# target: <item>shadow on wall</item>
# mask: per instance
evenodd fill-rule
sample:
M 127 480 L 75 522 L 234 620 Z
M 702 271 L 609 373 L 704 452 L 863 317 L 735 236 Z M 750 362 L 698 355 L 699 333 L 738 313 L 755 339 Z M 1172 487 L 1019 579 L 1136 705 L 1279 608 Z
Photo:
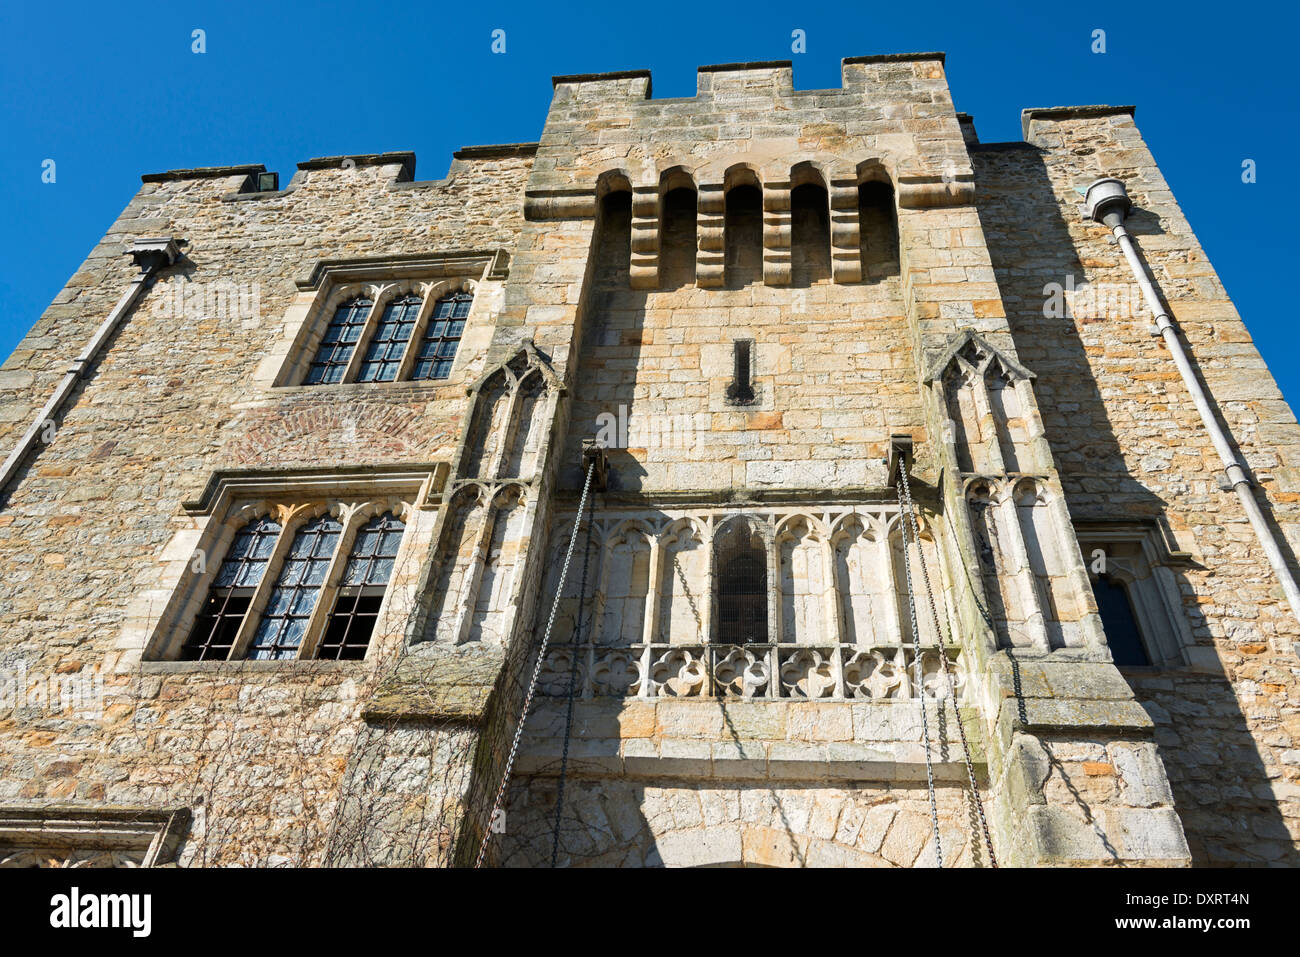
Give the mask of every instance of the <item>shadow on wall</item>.
M 753 775 L 744 748 L 761 740 L 753 735 L 753 705 L 735 699 L 701 700 L 689 704 L 696 720 L 706 713 L 720 715 L 723 729 L 717 740 L 678 741 L 672 757 L 632 759 L 657 769 L 645 776 L 620 770 L 620 739 L 609 734 L 643 704 L 608 701 L 592 710 L 590 701 L 574 715 L 565 776 L 561 776 L 562 757 L 535 763 L 512 783 L 495 864 L 507 867 L 929 867 L 936 858 L 929 798 L 924 777 L 911 765 L 907 779 L 834 783 L 819 779 L 814 761 L 808 764 L 809 777 L 776 781 Z M 966 784 L 940 781 L 934 789 L 945 867 L 987 867 L 975 804 Z M 533 712 L 529 730 L 547 741 L 545 753 L 557 755 L 567 719 L 564 701 L 554 698 Z M 688 753 L 692 747 L 707 750 L 732 752 L 729 771 L 701 780 L 698 767 L 690 777 L 677 777 L 668 767 L 696 763 Z M 951 759 L 951 709 L 938 709 L 937 745 L 942 761 Z
M 1167 504 L 1129 471 L 1079 329 L 1095 319 L 1045 317 L 1046 285 L 1085 276 L 1039 149 L 1025 144 L 994 144 L 971 150 L 980 194 L 979 216 L 1020 358 L 1037 376 L 1033 386 L 1074 522 L 1155 522 L 1167 527 Z M 1231 676 L 1222 670 L 1127 668 L 1124 675 L 1156 725 L 1156 742 L 1165 765 L 1195 865 L 1300 864 L 1300 856 L 1278 806 L 1270 778 Z M 1198 645 L 1213 646 L 1210 628 L 1193 599 L 1183 604 Z M 1158 218 L 1137 209 L 1126 224 L 1137 237 L 1162 233 Z M 1174 567 L 1180 594 L 1191 597 L 1205 586 Z M 1134 323 L 1145 332 L 1146 320 L 1139 317 Z
M 621 440 L 655 443 L 674 452 L 673 461 L 682 462 L 692 447 L 701 448 L 700 461 L 717 462 L 720 448 L 696 446 L 712 411 L 709 372 L 685 379 L 672 360 L 700 344 L 680 323 L 691 322 L 702 330 L 717 324 L 718 346 L 745 346 L 744 359 L 734 355 L 735 369 L 726 395 L 733 410 L 760 412 L 760 403 L 736 397 L 753 386 L 754 350 L 763 350 L 765 343 L 730 338 L 724 311 L 764 300 L 756 291 L 765 284 L 763 191 L 753 171 L 738 167 L 729 177 L 722 217 L 711 220 L 699 213 L 699 195 L 689 175 L 676 169 L 662 178 L 656 282 L 650 288 L 635 287 L 632 265 L 645 251 L 633 252 L 632 196 L 624 176 L 611 176 L 599 206 L 571 414 L 558 487 L 569 494 L 582 488 L 579 441 L 603 434 L 610 417 L 615 417 L 621 435 L 608 451 L 611 492 L 640 492 L 647 478 L 644 449 L 622 447 Z M 829 192 L 819 175 L 804 169 L 791 193 L 789 270 L 786 288 L 796 303 L 811 286 L 828 287 L 833 281 Z M 886 182 L 868 181 L 858 188 L 862 280 L 848 285 L 896 289 L 900 268 L 893 190 Z M 697 266 L 705 273 L 714 260 L 724 269 L 719 288 L 700 287 Z M 647 320 L 651 308 L 674 311 L 672 328 Z M 806 324 L 814 312 L 790 306 Z M 774 275 L 781 275 L 780 251 L 773 252 Z M 660 416 L 654 409 L 671 407 L 685 412 Z M 628 429 L 634 406 L 640 414 Z M 669 301 L 658 294 L 678 293 Z
M 861 789 L 837 789 L 813 782 L 789 782 L 776 789 L 764 782 L 679 780 L 648 781 L 615 777 L 569 776 L 556 841 L 555 812 L 558 781 L 552 770 L 519 778 L 513 782 L 496 867 L 549 867 L 553 858 L 560 868 L 763 867 L 933 867 L 933 845 L 925 784 L 895 787 L 890 800 L 858 804 Z M 936 788 L 945 820 L 963 823 L 941 825 L 946 867 L 967 867 L 978 843 L 961 818 L 964 789 L 945 784 Z

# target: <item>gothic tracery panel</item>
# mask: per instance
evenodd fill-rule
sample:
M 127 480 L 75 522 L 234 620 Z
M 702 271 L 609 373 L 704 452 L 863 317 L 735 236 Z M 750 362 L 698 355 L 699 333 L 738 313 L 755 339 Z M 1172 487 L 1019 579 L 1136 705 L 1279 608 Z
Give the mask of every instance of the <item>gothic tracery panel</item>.
M 932 531 L 923 524 L 919 530 L 920 535 L 919 544 L 914 542 L 909 545 L 910 563 L 904 553 L 902 527 L 896 527 L 891 537 L 891 553 L 894 563 L 893 578 L 896 591 L 899 628 L 903 642 L 911 642 L 914 638 L 911 621 L 912 608 L 908 600 L 909 586 L 913 595 L 920 642 L 926 646 L 938 643 L 940 633 L 936 627 L 943 629 L 946 625 L 945 619 L 944 576 Z M 911 580 L 909 584 L 906 564 L 910 564 Z M 931 589 L 934 590 L 934 602 L 931 606 Z
M 877 526 L 857 515 L 850 515 L 840 523 L 835 540 L 836 586 L 842 613 L 842 638 L 845 643 L 866 645 L 898 642 L 900 638 L 893 609 L 892 581 L 893 573 L 888 561 L 882 532 Z
M 512 606 L 514 575 L 520 556 L 520 540 L 524 522 L 525 506 L 521 490 L 516 487 L 511 487 L 499 494 L 493 505 L 491 521 L 492 529 L 486 543 L 486 551 L 482 558 L 482 569 L 467 640 L 500 643 L 506 639 L 505 619 Z
M 461 640 L 461 624 L 464 619 L 465 596 L 468 589 L 486 508 L 481 491 L 477 486 L 467 486 L 456 495 L 448 506 L 439 550 L 437 555 L 438 573 L 430 637 L 438 641 L 455 643 Z
M 693 523 L 686 521 L 675 525 L 662 544 L 663 556 L 660 581 L 658 641 L 671 644 L 684 644 L 705 641 L 704 605 L 708 595 L 707 587 L 709 556 L 702 535 Z
M 611 542 L 606 545 L 603 584 L 603 607 L 597 639 L 603 645 L 624 647 L 641 642 L 643 638 L 651 571 L 651 545 L 647 534 L 639 527 L 627 527 Z
M 492 474 L 505 428 L 511 400 L 511 378 L 505 370 L 501 368 L 480 389 L 472 406 L 472 424 L 466 439 L 458 471 L 458 478 L 488 477 Z
M 1062 550 L 1062 529 L 1058 528 L 1051 508 L 1047 491 L 1040 482 L 1026 478 L 1017 484 L 1013 492 L 1016 512 L 1024 541 L 1035 593 L 1050 647 L 1076 646 L 1083 643 L 1077 629 L 1070 626 L 1082 609 L 1073 606 L 1072 597 L 1073 586 L 1069 579 L 1065 556 Z
M 778 540 L 781 576 L 782 639 L 809 645 L 834 641 L 827 628 L 828 588 L 830 584 L 823 538 L 820 532 L 803 517 L 797 517 L 784 526 Z
M 533 478 L 544 432 L 549 418 L 545 400 L 547 392 L 545 379 L 539 371 L 531 371 L 520 384 L 516 401 L 519 407 L 515 410 L 509 448 L 500 471 L 500 478 L 517 478 L 527 481 Z
M 528 504 L 546 448 L 560 381 L 529 339 L 511 358 L 489 370 L 471 388 L 467 425 L 454 464 L 454 477 L 439 535 L 431 622 L 426 628 L 426 638 L 453 643 L 486 641 L 499 644 L 509 640 L 516 604 L 516 577 L 523 569 L 527 543 Z
M 578 605 L 582 533 L 560 598 L 552 649 L 543 667 L 543 693 L 567 694 L 572 673 L 580 676 L 574 690 L 579 696 L 703 697 L 904 700 L 941 694 L 946 687 L 924 575 L 914 569 L 922 647 L 919 660 L 901 621 L 898 582 L 902 582 L 901 608 L 907 608 L 905 580 L 893 561 L 900 558 L 897 505 L 839 506 L 811 514 L 792 507 L 738 513 L 721 509 L 613 510 L 593 515 L 593 563 L 582 607 L 586 628 L 577 648 L 570 644 Z M 941 526 L 923 516 L 920 536 L 944 641 L 951 643 L 948 577 L 935 538 Z M 574 515 L 557 517 L 548 548 L 550 566 L 540 620 L 549 615 Z M 759 582 L 766 593 L 751 596 L 744 582 Z M 955 665 L 960 659 L 957 644 L 948 643 L 946 652 Z M 765 632 L 762 615 L 782 616 Z

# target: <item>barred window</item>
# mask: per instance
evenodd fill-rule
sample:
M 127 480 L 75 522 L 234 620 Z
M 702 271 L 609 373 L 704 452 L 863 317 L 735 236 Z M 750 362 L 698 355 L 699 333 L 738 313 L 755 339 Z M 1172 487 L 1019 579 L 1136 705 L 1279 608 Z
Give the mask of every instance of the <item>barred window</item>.
M 320 345 L 308 371 L 306 385 L 341 383 L 348 365 L 358 342 L 373 303 L 371 299 L 364 297 L 357 297 L 339 306 L 325 332 Z
M 396 379 L 403 356 L 414 329 L 423 300 L 415 294 L 407 294 L 388 303 L 367 348 L 365 356 L 357 378 L 358 382 L 388 382 Z
M 257 587 L 263 577 L 282 527 L 278 523 L 265 516 L 250 522 L 237 533 L 230 549 L 220 566 L 192 632 L 181 652 L 181 658 L 185 660 L 225 659 L 230 653 Z
M 719 641 L 726 644 L 763 643 L 768 642 L 767 601 L 767 560 L 761 536 L 742 524 L 736 524 L 724 531 L 715 542 L 718 552 L 718 581 Z
M 390 512 L 372 519 L 357 532 L 332 611 L 317 653 L 318 658 L 339 660 L 364 658 L 387 585 L 391 577 L 405 525 Z
M 433 313 L 418 348 L 411 378 L 415 380 L 430 379 L 441 379 L 449 377 L 454 359 L 472 303 L 472 294 L 462 291 L 442 298 L 435 305 Z
M 307 523 L 296 533 L 249 649 L 247 658 L 259 660 L 296 658 L 343 527 L 335 518 L 326 515 Z

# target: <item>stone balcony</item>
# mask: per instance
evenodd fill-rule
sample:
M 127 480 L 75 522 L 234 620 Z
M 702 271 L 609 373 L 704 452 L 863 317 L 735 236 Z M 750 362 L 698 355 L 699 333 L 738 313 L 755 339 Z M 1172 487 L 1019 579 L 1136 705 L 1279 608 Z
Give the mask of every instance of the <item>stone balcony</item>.
M 618 647 L 584 644 L 575 649 L 571 643 L 551 646 L 538 679 L 541 696 L 566 697 L 572 680 L 574 697 L 585 699 L 632 697 L 646 699 L 687 698 L 731 698 L 747 700 L 811 700 L 896 702 L 949 697 L 940 651 L 936 645 L 922 645 L 918 654 L 912 647 L 896 644 L 872 646 L 781 643 L 717 644 L 653 643 Z M 957 647 L 945 648 L 950 662 L 948 673 L 954 684 L 955 697 L 960 701 L 966 684 Z

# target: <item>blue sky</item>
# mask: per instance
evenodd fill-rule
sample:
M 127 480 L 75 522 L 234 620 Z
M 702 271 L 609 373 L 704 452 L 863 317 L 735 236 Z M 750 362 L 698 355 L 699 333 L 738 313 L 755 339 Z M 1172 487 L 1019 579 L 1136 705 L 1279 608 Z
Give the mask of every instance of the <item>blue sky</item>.
M 146 13 L 120 5 L 8 3 L 0 11 L 0 117 L 0 215 L 0 356 L 9 354 L 139 187 L 141 173 L 193 166 L 262 163 L 288 181 L 298 161 L 317 156 L 408 149 L 417 152 L 417 179 L 441 178 L 456 147 L 537 139 L 555 75 L 649 67 L 656 97 L 693 95 L 697 65 L 763 59 L 793 59 L 797 89 L 837 87 L 842 56 L 943 49 L 956 107 L 974 115 L 982 141 L 1020 139 L 1019 112 L 1025 106 L 1136 102 L 1138 125 L 1293 408 L 1300 399 L 1300 364 L 1294 363 L 1289 296 L 1300 196 L 1292 181 L 1300 139 L 1300 86 L 1292 43 L 1299 16 L 1294 7 L 1195 3 L 995 6 L 969 3 L 683 4 L 434 4 L 353 2 L 152 5 Z M 791 53 L 791 32 L 806 31 L 807 53 Z M 506 30 L 506 53 L 490 51 L 493 29 Z M 1241 182 L 1243 159 L 1256 162 L 1257 183 Z M 192 53 L 193 30 L 205 30 L 206 53 Z M 1092 34 L 1106 31 L 1106 53 L 1092 53 Z M 55 183 L 42 183 L 42 163 L 55 160 Z

